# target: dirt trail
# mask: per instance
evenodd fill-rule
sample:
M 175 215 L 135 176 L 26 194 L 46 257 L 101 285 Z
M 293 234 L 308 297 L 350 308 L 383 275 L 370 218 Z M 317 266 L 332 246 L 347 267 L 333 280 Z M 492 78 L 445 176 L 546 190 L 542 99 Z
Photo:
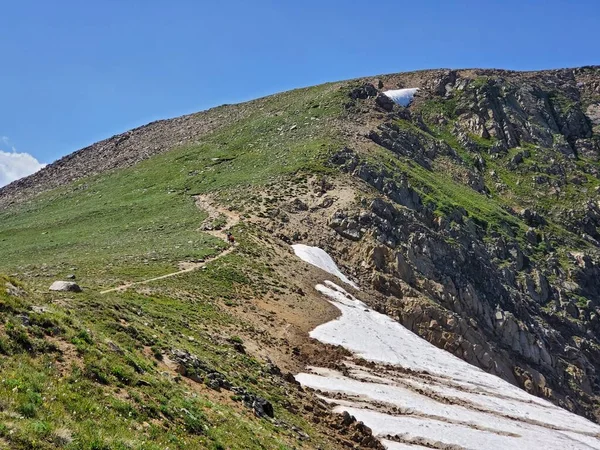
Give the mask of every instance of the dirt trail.
M 223 240 L 229 244 L 226 231 L 240 222 L 240 218 L 237 214 L 225 208 L 215 205 L 208 196 L 202 196 L 200 195 L 195 197 L 197 207 L 207 212 L 208 216 L 203 223 L 206 224 L 198 230 Z M 100 294 L 105 294 L 118 291 L 123 291 L 133 286 L 140 285 L 172 277 L 197 270 L 204 267 L 209 263 L 229 254 L 234 250 L 235 246 L 230 246 L 216 255 L 199 262 L 192 262 L 184 261 L 179 263 L 180 270 L 178 271 L 136 282 L 127 283 L 107 290 L 101 291 Z M 217 229 L 205 229 L 211 222 L 221 218 L 225 218 L 225 224 Z
M 226 230 L 238 224 L 240 220 L 239 215 L 225 208 L 214 203 L 210 197 L 202 195 L 195 196 L 196 206 L 200 209 L 208 213 L 208 217 L 203 223 L 208 224 L 212 221 L 223 217 L 227 222 L 218 229 L 207 229 L 205 224 L 200 230 L 201 231 L 207 233 L 224 240 L 227 242 Z

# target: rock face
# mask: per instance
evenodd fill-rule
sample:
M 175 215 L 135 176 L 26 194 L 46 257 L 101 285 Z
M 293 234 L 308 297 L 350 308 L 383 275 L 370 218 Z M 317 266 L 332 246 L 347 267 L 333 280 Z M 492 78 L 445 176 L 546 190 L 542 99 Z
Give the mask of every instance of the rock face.
M 600 136 L 597 130 L 600 92 L 600 68 L 581 69 L 521 74 L 502 71 L 476 71 L 436 72 L 420 84 L 420 97 L 408 108 L 386 108 L 375 94 L 353 100 L 363 117 L 370 114 L 372 127 L 364 136 L 387 157 L 385 164 L 362 151 L 361 146 L 343 148 L 331 157 L 331 165 L 369 186 L 371 194 L 352 210 L 337 210 L 327 224 L 354 249 L 355 266 L 361 266 L 363 285 L 369 285 L 381 294 L 376 306 L 432 343 L 531 392 L 598 421 L 600 413 L 600 206 Z M 389 77 L 399 85 L 409 85 L 402 76 Z
M 77 283 L 68 281 L 56 281 L 52 283 L 52 284 L 49 288 L 50 291 L 54 291 L 75 292 L 81 292 L 82 290 L 80 286 Z

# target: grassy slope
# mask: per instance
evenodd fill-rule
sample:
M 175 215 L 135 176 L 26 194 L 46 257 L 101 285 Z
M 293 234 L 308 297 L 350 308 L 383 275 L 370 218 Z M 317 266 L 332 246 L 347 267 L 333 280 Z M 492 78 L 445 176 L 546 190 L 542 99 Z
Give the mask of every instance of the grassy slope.
M 6 440 L 6 448 L 141 449 L 184 448 L 291 448 L 296 439 L 289 427 L 296 426 L 313 436 L 309 446 L 320 444 L 329 447 L 310 425 L 285 409 L 291 397 L 286 386 L 269 377 L 263 363 L 236 351 L 231 343 L 248 327 L 228 313 L 226 304 L 232 307 L 251 298 L 254 287 L 249 278 L 265 277 L 266 269 L 252 264 L 241 243 L 240 254 L 218 262 L 205 271 L 188 274 L 164 285 L 163 293 L 143 294 L 133 292 L 104 296 L 89 292 L 74 296 L 57 294 L 49 296 L 26 294 L 16 297 L 0 294 L 0 312 L 4 324 L 0 329 L 0 373 L 0 436 Z M 253 418 L 251 412 L 235 401 L 215 402 L 205 389 L 193 389 L 161 364 L 162 356 L 174 348 L 188 350 L 214 369 L 225 374 L 230 382 L 268 399 L 274 404 L 276 416 L 283 426 Z M 31 305 L 47 308 L 44 312 L 31 312 Z M 2 278 L 2 285 L 7 280 L 20 287 L 16 280 Z M 24 316 L 29 324 L 23 327 Z
M 74 266 L 84 283 L 92 286 L 107 282 L 114 284 L 124 280 L 134 280 L 163 273 L 171 269 L 176 261 L 207 256 L 223 245 L 220 241 L 197 231 L 205 216 L 195 207 L 192 195 L 200 193 L 265 182 L 274 177 L 322 168 L 327 154 L 335 142 L 335 137 L 326 126 L 327 119 L 339 113 L 341 95 L 335 86 L 325 85 L 314 88 L 289 92 L 267 99 L 267 104 L 246 119 L 203 139 L 196 145 L 175 150 L 148 160 L 132 168 L 85 179 L 45 194 L 37 200 L 0 213 L 0 270 L 47 274 L 47 279 L 69 273 Z
M 3 295 L 0 305 L 0 352 L 12 357 L 0 359 L 0 399 L 9 398 L 0 405 L 0 433 L 9 448 L 40 448 L 57 446 L 66 429 L 73 439 L 66 448 L 286 448 L 299 445 L 289 429 L 252 418 L 250 413 L 234 402 L 211 402 L 208 396 L 165 374 L 159 358 L 173 348 L 188 349 L 221 373 L 231 374 L 231 381 L 273 401 L 277 417 L 304 430 L 312 436 L 306 448 L 331 445 L 315 428 L 284 407 L 292 396 L 267 376 L 261 363 L 234 351 L 228 339 L 252 330 L 233 315 L 230 308 L 247 307 L 250 297 L 283 287 L 259 249 L 243 239 L 256 231 L 243 231 L 240 250 L 209 265 L 208 269 L 162 281 L 151 290 L 98 296 L 100 289 L 173 271 L 178 261 L 214 255 L 224 243 L 197 230 L 205 215 L 194 206 L 194 194 L 217 192 L 238 202 L 253 195 L 248 187 L 266 185 L 297 174 L 324 171 L 328 155 L 343 144 L 329 121 L 341 114 L 346 92 L 335 85 L 293 91 L 258 101 L 251 116 L 203 138 L 194 145 L 162 154 L 128 169 L 85 179 L 42 195 L 38 199 L 0 213 L 0 273 L 18 273 L 31 290 L 45 291 L 50 282 L 73 271 L 86 289 L 82 295 L 31 294 L 15 306 L 1 306 L 18 301 Z M 537 205 L 548 210 L 563 207 L 531 183 L 529 166 L 538 150 L 515 171 L 505 168 L 516 149 L 498 161 L 481 152 L 487 166 L 485 172 L 489 195 L 479 194 L 455 178 L 465 167 L 450 158 L 439 158 L 432 171 L 373 144 L 367 158 L 397 174 L 402 173 L 442 217 L 461 206 L 480 227 L 513 235 L 522 242 L 527 225 L 506 210 L 529 206 L 534 198 Z M 465 165 L 473 165 L 473 155 L 462 148 L 446 127 L 432 124 L 429 139 L 443 139 L 457 151 Z M 72 346 L 81 364 L 67 370 L 54 363 L 58 355 L 51 336 Z M 453 118 L 455 103 L 448 101 L 420 106 L 425 120 L 438 113 Z M 580 244 L 572 234 L 558 228 L 553 233 L 564 238 L 562 253 Z M 50 311 L 39 316 L 27 309 L 29 304 L 49 305 Z M 46 324 L 23 328 L 20 313 Z M 581 188 L 569 187 L 563 198 L 584 198 Z M 493 169 L 508 189 L 499 191 L 488 173 Z M 426 133 L 407 122 L 398 124 L 418 133 Z M 598 181 L 590 178 L 583 187 L 593 189 Z M 109 340 L 124 352 L 115 352 Z M 492 143 L 477 141 L 484 148 Z
M 207 269 L 160 282 L 160 293 L 146 294 L 130 292 L 99 296 L 99 288 L 173 271 L 176 261 L 214 254 L 224 243 L 197 230 L 205 215 L 194 206 L 193 194 L 251 186 L 299 172 L 320 170 L 337 139 L 326 124 L 329 118 L 339 114 L 344 95 L 335 85 L 294 91 L 266 99 L 251 117 L 205 138 L 193 146 L 177 149 L 127 169 L 78 181 L 0 214 L 0 273 L 18 273 L 29 293 L 17 297 L 0 294 L 0 447 L 92 449 L 117 448 L 287 448 L 302 446 L 290 428 L 296 426 L 313 436 L 305 448 L 332 446 L 309 424 L 285 408 L 293 397 L 266 373 L 263 364 L 234 350 L 228 339 L 249 328 L 227 311 L 245 302 L 255 293 L 282 287 L 272 276 L 272 269 L 259 262 L 260 250 L 246 243 L 243 237 L 237 252 L 209 265 Z M 231 382 L 272 401 L 282 426 L 254 418 L 248 409 L 233 401 L 216 403 L 165 371 L 159 360 L 173 348 L 187 349 L 213 368 L 227 375 Z M 74 271 L 85 292 L 75 295 L 45 292 L 50 282 Z M 31 305 L 48 307 L 44 313 L 31 312 Z M 0 284 L 20 282 L 3 278 Z

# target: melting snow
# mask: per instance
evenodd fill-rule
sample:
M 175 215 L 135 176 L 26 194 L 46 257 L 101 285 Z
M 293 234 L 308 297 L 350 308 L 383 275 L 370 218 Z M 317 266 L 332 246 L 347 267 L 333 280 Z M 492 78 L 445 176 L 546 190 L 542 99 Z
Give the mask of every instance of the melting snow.
M 396 103 L 400 105 L 405 107 L 409 105 L 412 101 L 415 94 L 418 90 L 418 88 L 406 88 L 404 89 L 392 90 L 384 91 L 383 94 L 390 98 Z
M 381 441 L 386 448 L 386 449 L 391 450 L 431 450 L 431 448 L 429 447 L 425 447 L 418 445 L 405 444 L 397 442 L 386 440 L 381 440 Z
M 326 399 L 335 403 L 334 412 L 347 411 L 369 426 L 389 450 L 417 449 L 454 445 L 464 449 L 542 449 L 600 450 L 600 426 L 530 394 L 493 375 L 489 374 L 438 348 L 417 336 L 389 317 L 373 310 L 330 280 L 315 287 L 341 311 L 341 317 L 313 329 L 311 336 L 323 342 L 343 346 L 362 358 L 378 363 L 371 368 L 348 363 L 344 373 L 328 369 L 310 367 L 310 373 L 299 374 L 296 378 L 301 384 L 330 394 L 341 393 L 344 398 Z M 322 268 L 344 280 L 344 276 L 326 252 L 314 247 L 294 246 L 294 250 L 303 260 Z
M 302 244 L 296 244 L 291 246 L 295 253 L 299 258 L 308 263 L 320 268 L 325 271 L 337 277 L 345 283 L 349 284 L 356 289 L 359 287 L 349 279 L 341 272 L 336 264 L 329 254 L 323 250 L 317 247 L 313 247 Z

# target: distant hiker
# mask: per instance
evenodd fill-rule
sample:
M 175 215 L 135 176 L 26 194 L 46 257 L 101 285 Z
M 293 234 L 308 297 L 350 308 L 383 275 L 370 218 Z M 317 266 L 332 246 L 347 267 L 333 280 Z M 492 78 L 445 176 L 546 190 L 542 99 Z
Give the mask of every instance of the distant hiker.
M 227 232 L 227 241 L 231 244 L 233 245 L 235 243 L 235 239 L 231 233 L 232 232 Z

